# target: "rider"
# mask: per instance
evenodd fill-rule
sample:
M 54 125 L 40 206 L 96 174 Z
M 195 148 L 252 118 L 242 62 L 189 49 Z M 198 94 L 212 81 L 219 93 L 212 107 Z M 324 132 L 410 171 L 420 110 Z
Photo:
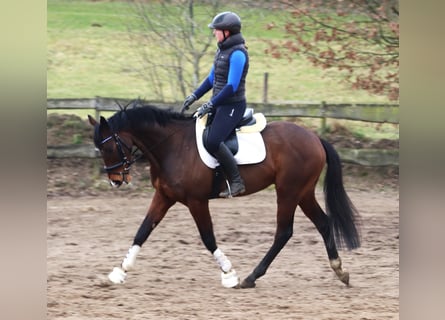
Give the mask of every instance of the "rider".
M 206 148 L 219 162 L 230 183 L 229 188 L 218 195 L 222 197 L 227 197 L 239 195 L 245 191 L 244 182 L 240 175 L 234 156 L 224 142 L 234 130 L 236 126 L 242 118 L 246 108 L 245 81 L 249 66 L 249 58 L 245 41 L 241 33 L 241 21 L 239 16 L 232 12 L 222 12 L 215 16 L 208 27 L 212 29 L 217 42 L 218 49 L 215 56 L 214 63 L 208 76 L 196 90 L 185 99 L 181 112 L 188 110 L 191 104 L 213 88 L 211 100 L 199 106 L 196 116 L 200 117 L 210 112 L 215 115 L 210 126 L 206 143 Z

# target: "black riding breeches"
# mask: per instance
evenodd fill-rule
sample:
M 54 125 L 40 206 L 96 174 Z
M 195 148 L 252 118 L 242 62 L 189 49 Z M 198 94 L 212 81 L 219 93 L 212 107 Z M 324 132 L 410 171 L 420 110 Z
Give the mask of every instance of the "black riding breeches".
M 233 131 L 241 120 L 244 114 L 246 107 L 245 101 L 234 104 L 218 106 L 212 122 L 209 128 L 209 131 L 206 142 L 206 147 L 208 151 L 212 154 L 218 150 L 220 143 L 225 141 Z

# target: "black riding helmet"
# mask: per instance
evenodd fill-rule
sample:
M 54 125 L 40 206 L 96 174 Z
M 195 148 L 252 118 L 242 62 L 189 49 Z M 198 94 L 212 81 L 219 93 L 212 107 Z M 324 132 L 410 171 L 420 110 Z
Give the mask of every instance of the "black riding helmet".
M 236 14 L 232 12 L 226 11 L 228 12 L 224 12 L 220 13 L 214 17 L 212 21 L 208 26 L 209 28 L 213 29 L 224 30 L 228 30 L 233 34 L 239 33 L 241 29 L 241 21 L 240 17 Z

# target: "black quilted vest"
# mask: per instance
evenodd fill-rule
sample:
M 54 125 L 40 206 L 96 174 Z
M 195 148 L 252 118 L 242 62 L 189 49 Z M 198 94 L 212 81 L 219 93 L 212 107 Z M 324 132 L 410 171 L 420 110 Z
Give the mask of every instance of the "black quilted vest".
M 214 66 L 213 96 L 217 95 L 227 83 L 229 68 L 230 57 L 234 50 L 240 50 L 244 52 L 246 56 L 246 61 L 240 82 L 237 90 L 233 96 L 224 101 L 226 103 L 231 103 L 245 100 L 245 81 L 249 66 L 249 59 L 245 44 L 244 46 L 245 40 L 240 33 L 231 36 L 221 43 L 218 44 L 219 48 L 215 55 Z

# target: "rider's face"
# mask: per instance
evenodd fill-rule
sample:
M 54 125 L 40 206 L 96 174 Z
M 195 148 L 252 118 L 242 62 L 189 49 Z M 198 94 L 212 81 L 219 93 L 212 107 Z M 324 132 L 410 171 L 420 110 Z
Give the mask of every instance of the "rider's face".
M 224 38 L 224 33 L 226 33 L 226 37 L 228 37 L 228 32 L 227 30 L 223 31 L 224 30 L 213 29 L 213 34 L 215 37 L 217 41 L 217 42 L 221 42 L 224 41 L 225 37 Z

